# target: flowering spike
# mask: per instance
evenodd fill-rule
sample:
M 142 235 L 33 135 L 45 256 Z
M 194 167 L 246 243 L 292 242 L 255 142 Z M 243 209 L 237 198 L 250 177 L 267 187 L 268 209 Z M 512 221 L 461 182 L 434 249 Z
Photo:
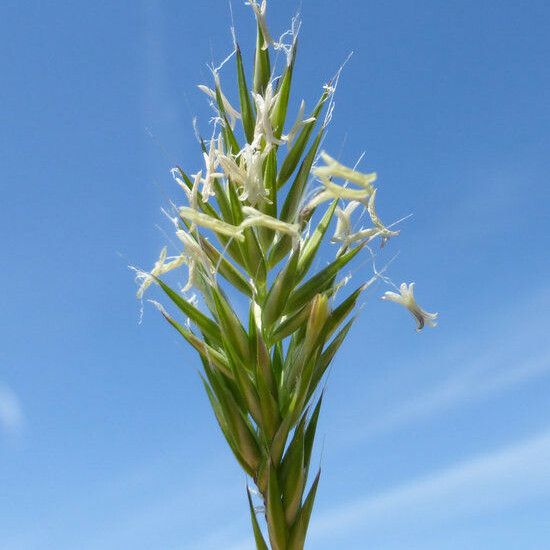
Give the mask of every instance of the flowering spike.
M 323 151 L 317 159 L 326 128 L 333 115 L 335 93 L 343 66 L 324 88 L 312 111 L 307 116 L 305 100 L 300 101 L 295 121 L 286 122 L 295 70 L 299 17 L 293 19 L 291 29 L 274 41 L 266 23 L 267 0 L 246 0 L 255 15 L 257 32 L 251 91 L 248 87 L 243 57 L 233 32 L 233 51 L 218 67 L 212 68 L 214 86 L 199 85 L 216 110 L 211 140 L 203 140 L 194 126 L 202 151 L 200 170 L 190 177 L 178 166 L 171 174 L 186 195 L 184 206 L 173 206 L 178 215 L 169 214 L 182 250 L 170 258 L 165 247 L 150 272 L 136 270 L 140 297 L 151 284 L 157 283 L 186 319 L 182 325 L 161 308 L 165 320 L 197 351 L 203 368 L 201 377 L 219 426 L 237 461 L 254 482 L 263 501 L 267 530 L 264 539 L 249 490 L 249 504 L 256 543 L 259 549 L 296 550 L 303 549 L 319 478 L 318 474 L 309 492 L 305 492 L 321 398 L 310 415 L 310 409 L 328 368 L 352 326 L 360 296 L 375 281 L 390 282 L 378 271 L 337 305 L 336 296 L 352 276 L 345 271 L 373 238 L 380 237 L 382 244 L 400 233 L 383 224 L 375 208 L 375 173 L 365 173 L 345 165 Z M 400 293 L 386 292 L 382 298 L 402 304 L 415 316 L 419 330 L 426 324 L 435 326 L 437 314 L 424 311 L 414 301 L 413 285 L 402 285 Z M 160 276 L 185 264 L 189 273 L 183 292 L 194 289 L 210 314 L 200 312 L 194 295 L 189 299 L 165 285 Z M 220 69 L 235 55 L 237 68 L 237 91 L 226 96 L 220 82 Z M 269 49 L 286 54 L 286 64 L 278 78 L 272 73 Z M 369 226 L 354 230 L 353 217 L 359 208 L 371 220 Z M 323 248 L 331 240 L 341 246 L 337 253 L 325 265 Z M 235 290 L 248 307 L 233 308 Z M 228 100 L 239 95 L 240 113 Z M 218 238 L 219 248 L 208 240 L 212 232 Z M 314 178 L 320 184 L 316 190 L 308 188 Z M 317 206 L 329 203 L 317 216 Z M 279 261 L 285 266 L 275 273 Z M 290 180 L 288 190 L 281 189 Z

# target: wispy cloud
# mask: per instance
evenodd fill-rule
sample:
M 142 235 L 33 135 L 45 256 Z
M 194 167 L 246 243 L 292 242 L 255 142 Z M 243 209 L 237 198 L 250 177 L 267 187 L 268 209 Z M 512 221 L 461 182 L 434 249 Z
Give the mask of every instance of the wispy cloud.
M 514 173 L 514 169 L 502 164 L 496 166 L 486 166 L 466 175 L 462 174 L 458 177 L 463 181 L 469 179 L 469 183 L 462 188 L 462 192 L 453 203 L 446 204 L 440 200 L 442 207 L 432 222 L 438 227 L 437 238 L 446 240 L 451 239 L 456 242 L 480 242 L 480 239 L 508 236 L 515 231 L 515 225 L 510 223 L 510 219 L 525 223 L 529 222 L 526 213 L 527 195 L 524 190 L 532 185 L 534 177 L 528 170 L 521 173 Z M 517 184 L 518 180 L 522 182 L 521 186 Z M 491 200 L 486 199 L 491 196 Z
M 441 369 L 448 375 L 430 384 L 421 383 L 414 390 L 412 397 L 400 395 L 386 406 L 376 411 L 367 411 L 365 417 L 372 419 L 339 436 L 343 442 L 355 444 L 377 435 L 387 433 L 430 418 L 447 411 L 485 400 L 533 381 L 550 376 L 550 344 L 544 337 L 550 327 L 546 322 L 531 323 L 534 316 L 544 319 L 543 312 L 550 304 L 550 292 L 545 288 L 536 293 L 536 304 L 531 298 L 520 304 L 512 304 L 484 322 L 473 326 L 471 331 L 448 353 L 433 353 L 431 366 L 424 363 L 418 366 L 433 373 Z M 518 331 L 516 327 L 530 325 L 530 331 Z M 385 388 L 380 388 L 381 393 L 388 390 L 394 382 L 390 380 Z M 478 337 L 483 332 L 483 339 Z
M 418 393 L 415 397 L 401 404 L 398 408 L 380 416 L 374 420 L 361 427 L 361 433 L 355 435 L 359 439 L 363 439 L 407 425 L 460 405 L 489 397 L 550 373 L 550 354 L 546 353 L 536 358 L 526 361 L 522 364 L 511 366 L 499 363 L 488 371 L 482 362 L 478 361 L 436 386 Z
M 392 530 L 396 530 L 401 526 L 413 525 L 421 518 L 429 517 L 431 526 L 445 520 L 474 516 L 503 509 L 550 494 L 550 430 L 527 440 L 464 462 L 449 468 L 378 494 L 349 502 L 320 514 L 312 525 L 312 539 L 325 539 L 345 531 L 348 536 L 356 531 L 382 533 L 391 525 Z
M 176 118 L 179 111 L 169 84 L 169 70 L 165 48 L 165 11 L 160 3 L 142 0 L 141 6 L 144 34 L 144 49 L 145 53 L 142 95 L 143 122 L 148 126 L 153 123 L 157 125 L 171 125 Z
M 87 489 L 75 488 L 72 502 L 61 502 L 26 524 L 24 529 L 3 530 L 0 520 L 0 549 L 5 550 L 26 550 L 30 548 L 42 548 L 46 539 L 50 548 L 76 548 L 83 550 L 118 550 L 122 548 L 161 548 L 165 550 L 215 550 L 222 548 L 229 550 L 253 550 L 254 546 L 250 533 L 245 492 L 245 477 L 233 463 L 226 460 L 231 455 L 215 452 L 210 456 L 195 461 L 178 443 L 169 451 L 163 449 L 144 463 L 133 463 L 115 476 L 109 476 L 95 483 L 90 501 Z M 99 501 L 101 510 L 95 507 Z
M 9 434 L 19 434 L 23 428 L 24 424 L 24 416 L 20 401 L 17 395 L 6 385 L 0 384 L 0 429 Z

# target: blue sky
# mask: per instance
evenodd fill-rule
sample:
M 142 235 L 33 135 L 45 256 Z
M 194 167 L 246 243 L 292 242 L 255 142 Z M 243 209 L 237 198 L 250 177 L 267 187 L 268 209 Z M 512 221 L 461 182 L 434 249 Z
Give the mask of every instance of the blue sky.
M 399 254 L 388 272 L 394 281 L 416 281 L 419 303 L 440 313 L 440 327 L 417 335 L 405 310 L 379 300 L 385 286 L 372 287 L 346 345 L 331 370 L 320 426 L 316 460 L 324 467 L 309 544 L 313 549 L 544 549 L 550 536 L 550 292 L 549 275 L 550 71 L 550 6 L 542 1 L 387 2 L 302 0 L 303 23 L 295 88 L 310 106 L 350 51 L 355 52 L 342 74 L 326 149 L 351 164 L 365 151 L 362 166 L 380 173 L 380 209 L 389 220 L 412 214 L 379 262 Z M 2 187 L 0 230 L 2 236 L 0 386 L 0 547 L 4 550 L 131 550 L 252 549 L 243 478 L 219 433 L 198 379 L 196 358 L 149 306 L 142 321 L 128 264 L 150 266 L 167 239 L 168 224 L 159 210 L 178 194 L 168 171 L 177 161 L 194 172 L 201 161 L 190 120 L 196 115 L 203 134 L 208 132 L 209 107 L 195 84 L 208 82 L 207 62 L 222 60 L 231 50 L 228 3 L 219 1 L 21 2 L 5 0 L 0 8 L 2 45 L 0 102 Z M 239 41 L 249 59 L 253 38 L 251 11 L 236 1 L 233 8 Z M 297 2 L 270 2 L 270 26 L 276 36 L 286 29 Z M 356 264 L 355 280 L 371 277 L 369 262 Z

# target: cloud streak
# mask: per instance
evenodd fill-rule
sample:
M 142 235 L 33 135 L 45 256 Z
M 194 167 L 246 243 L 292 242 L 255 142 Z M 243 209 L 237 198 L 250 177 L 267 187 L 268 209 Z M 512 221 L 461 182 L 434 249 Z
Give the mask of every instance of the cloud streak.
M 537 293 L 537 300 L 534 304 L 531 297 L 519 306 L 514 305 L 498 313 L 493 319 L 487 319 L 484 324 L 490 330 L 479 324 L 460 345 L 453 348 L 448 354 L 448 359 L 437 359 L 439 365 L 431 365 L 429 371 L 437 372 L 440 363 L 445 363 L 448 376 L 438 383 L 416 389 L 412 397 L 402 396 L 386 409 L 366 412 L 364 416 L 373 419 L 341 435 L 343 443 L 356 444 L 378 435 L 387 433 L 435 416 L 446 411 L 481 401 L 550 375 L 550 346 L 544 337 L 549 327 L 547 323 L 537 323 L 528 331 L 517 332 L 517 326 L 529 324 L 534 316 L 542 315 L 550 303 L 550 291 L 545 287 Z M 478 335 L 480 331 L 484 333 L 483 344 L 480 348 Z M 500 319 L 505 319 L 504 325 Z
M 361 433 L 356 435 L 356 439 L 363 439 L 396 429 L 419 420 L 429 417 L 467 402 L 478 401 L 498 393 L 502 392 L 550 373 L 550 355 L 546 353 L 534 359 L 524 362 L 521 366 L 503 367 L 489 371 L 484 369 L 481 362 L 476 362 L 467 369 L 436 386 L 426 391 L 420 393 L 394 410 L 382 415 L 361 428 Z
M 23 428 L 24 422 L 24 416 L 20 401 L 17 395 L 6 385 L 0 384 L 0 430 L 8 434 L 15 435 L 19 434 Z
M 437 522 L 489 513 L 550 494 L 550 430 L 519 443 L 478 457 L 370 497 L 358 499 L 321 513 L 314 522 L 311 535 L 313 540 L 325 540 L 333 535 L 345 532 L 348 536 L 355 531 L 367 532 L 371 534 L 382 533 L 390 526 L 393 532 L 400 527 L 413 526 L 427 517 L 433 527 Z

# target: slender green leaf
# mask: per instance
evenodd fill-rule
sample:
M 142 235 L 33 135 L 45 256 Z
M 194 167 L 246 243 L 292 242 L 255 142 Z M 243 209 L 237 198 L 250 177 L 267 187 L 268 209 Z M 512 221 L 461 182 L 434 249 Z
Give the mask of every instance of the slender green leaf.
M 333 201 L 325 213 L 323 217 L 319 222 L 311 236 L 307 239 L 303 247 L 298 264 L 297 271 L 297 281 L 299 281 L 305 276 L 313 261 L 321 244 L 332 219 L 337 205 L 337 201 Z
M 306 471 L 306 476 L 309 468 L 313 444 L 315 436 L 317 425 L 318 420 L 323 398 L 323 393 L 321 393 L 314 410 L 309 420 L 306 430 L 304 438 L 304 467 Z
M 266 510 L 270 538 L 273 550 L 286 550 L 287 546 L 287 531 L 280 489 L 276 470 L 271 463 L 269 470 Z
M 336 353 L 343 342 L 349 331 L 354 322 L 355 318 L 351 318 L 344 326 L 333 339 L 321 356 L 321 363 L 323 366 L 327 366 L 333 358 Z
M 199 236 L 201 246 L 205 251 L 219 273 L 238 290 L 250 297 L 254 294 L 251 285 L 240 271 L 218 251 L 216 247 L 209 242 L 205 237 Z
M 261 247 L 253 228 L 248 228 L 243 231 L 244 242 L 239 243 L 239 247 L 247 272 L 256 280 L 264 281 L 266 274 L 266 264 Z M 235 225 L 239 225 L 243 221 L 244 217 L 242 210 L 242 206 L 235 187 L 230 180 L 228 188 L 229 200 Z
M 205 362 L 201 357 L 205 372 L 212 387 L 215 393 L 219 398 L 220 402 L 224 402 L 225 396 L 226 394 L 230 395 L 240 411 L 245 417 L 248 412 L 247 405 L 237 385 L 231 377 L 226 376 L 217 369 L 212 367 L 209 362 Z
M 264 162 L 264 185 L 268 193 L 268 200 L 263 200 L 259 206 L 260 210 L 273 217 L 277 218 L 277 191 L 276 187 L 277 167 L 277 153 L 274 147 L 268 154 Z M 264 251 L 268 249 L 272 242 L 275 235 L 275 231 L 269 228 L 259 226 L 258 231 L 259 239 Z
M 219 179 L 215 179 L 213 184 L 215 193 L 216 200 L 220 209 L 223 219 L 226 223 L 235 224 L 230 204 L 225 190 Z
M 270 455 L 272 463 L 276 466 L 280 464 L 291 426 L 291 420 L 288 414 L 283 420 L 272 441 L 270 451 Z
M 281 167 L 278 177 L 278 186 L 279 188 L 286 183 L 294 171 L 306 147 L 311 134 L 324 104 L 329 96 L 329 92 L 326 87 L 319 101 L 310 115 L 317 120 L 305 124 L 303 128 L 294 142 Z
M 325 327 L 325 338 L 329 338 L 338 327 L 353 310 L 358 298 L 368 285 L 369 284 L 363 284 L 353 292 L 337 307 L 332 311 Z
M 319 353 L 318 349 L 309 360 L 298 362 L 293 365 L 293 371 L 289 373 L 288 380 L 288 385 L 294 388 L 295 404 L 291 403 L 292 410 L 289 410 L 286 414 L 290 416 L 292 426 L 297 422 L 300 417 L 302 412 L 315 388 L 313 377 L 315 373 Z M 299 368 L 295 368 L 298 363 Z
M 262 251 L 255 233 L 251 227 L 243 231 L 244 242 L 239 243 L 239 248 L 244 262 L 245 268 L 250 275 L 254 278 L 260 278 L 265 277 L 265 261 Z M 242 206 L 236 189 L 230 180 L 228 188 L 229 199 L 235 225 L 239 225 L 243 221 L 244 217 L 242 210 Z
M 264 304 L 262 312 L 262 319 L 264 327 L 269 329 L 274 322 L 278 319 L 285 308 L 287 300 L 294 287 L 294 282 L 296 269 L 300 255 L 300 250 L 298 245 L 288 260 L 286 267 L 282 269 L 269 291 Z
M 269 392 L 277 399 L 277 386 L 272 368 L 272 364 L 268 349 L 260 333 L 256 332 L 256 343 L 255 347 L 257 371 L 256 377 L 265 379 Z
M 221 328 L 224 345 L 229 348 L 228 352 L 240 362 L 247 365 L 249 357 L 248 338 L 246 333 L 236 314 L 219 289 L 213 286 L 211 290 Z
M 244 69 L 241 51 L 238 44 L 236 50 L 237 69 L 239 93 L 241 110 L 241 114 L 243 126 L 248 143 L 252 143 L 254 134 L 255 118 L 250 97 Z
M 317 293 L 324 291 L 341 269 L 347 265 L 357 254 L 364 246 L 358 245 L 335 260 L 317 273 L 301 286 L 292 292 L 289 298 L 286 311 L 291 312 L 304 306 Z
M 300 422 L 296 429 L 292 440 L 286 453 L 280 468 L 280 476 L 283 486 L 283 500 L 287 525 L 291 526 L 294 522 L 300 506 L 305 483 L 304 456 L 304 422 Z
M 271 249 L 268 260 L 268 265 L 270 269 L 272 268 L 290 252 L 293 247 L 293 238 L 289 235 L 281 235 L 278 241 Z M 315 209 L 307 209 L 300 212 L 298 222 L 300 226 L 300 230 L 303 231 L 313 214 Z
M 283 339 L 289 336 L 305 324 L 306 324 L 311 311 L 310 304 L 308 304 L 291 315 L 285 317 L 277 324 L 270 337 L 270 341 L 274 343 Z
M 267 267 L 264 255 L 259 242 L 254 228 L 248 228 L 243 231 L 247 254 L 248 266 L 247 270 L 249 274 L 255 281 L 258 287 L 263 287 L 267 276 Z
M 238 462 L 248 475 L 252 476 L 254 475 L 254 471 L 247 463 L 237 449 L 237 445 L 232 436 L 227 423 L 223 415 L 222 409 L 211 388 L 202 375 L 201 378 L 210 402 L 221 430 L 229 446 Z
M 283 366 L 284 362 L 283 357 L 283 350 L 281 342 L 277 342 L 273 347 L 272 362 L 272 368 L 276 381 L 278 387 L 281 387 L 281 382 Z
M 254 70 L 253 87 L 255 93 L 263 94 L 268 84 L 271 77 L 271 72 L 269 54 L 268 49 L 263 50 L 264 39 L 262 31 L 258 24 L 257 31 L 257 35 Z
M 217 343 L 221 343 L 221 335 L 219 326 L 187 301 L 184 298 L 174 291 L 159 278 L 155 277 L 156 281 L 167 295 L 182 312 L 198 326 L 201 331 L 208 335 L 208 337 Z
M 247 486 L 247 494 L 250 512 L 253 529 L 254 537 L 256 545 L 257 550 L 269 550 L 262 533 L 257 519 L 255 510 L 253 504 L 250 490 Z
M 198 352 L 203 359 L 212 364 L 228 377 L 233 379 L 233 374 L 225 357 L 199 338 L 192 332 L 184 327 L 164 312 L 162 312 L 164 317 Z
M 232 395 L 225 390 L 221 395 L 217 394 L 218 400 L 222 408 L 225 417 L 233 435 L 233 439 L 235 440 L 237 449 L 252 471 L 256 472 L 261 460 L 261 454 L 256 435 L 248 420 L 244 417 Z
M 229 204 L 232 212 L 232 217 L 234 225 L 239 225 L 243 220 L 244 216 L 242 210 L 241 202 L 239 198 L 236 186 L 230 179 L 227 188 L 227 192 L 229 200 Z
M 280 425 L 280 417 L 277 403 L 269 388 L 268 381 L 260 374 L 257 378 L 257 386 L 259 398 L 259 406 L 261 410 L 261 425 L 267 440 L 271 441 Z
M 288 550 L 303 550 L 310 518 L 319 482 L 321 470 L 320 469 L 305 500 L 298 517 L 291 531 L 288 546 Z
M 240 366 L 233 363 L 234 366 L 233 371 L 235 381 L 244 400 L 247 406 L 248 412 L 256 423 L 256 424 L 260 424 L 262 417 L 262 412 L 263 410 L 260 404 L 261 401 L 247 370 L 244 369 Z
M 330 314 L 330 308 L 326 294 L 317 294 L 312 301 L 310 318 L 309 317 L 302 347 L 302 352 L 307 359 L 315 349 L 321 346 L 324 339 L 324 328 L 327 320 Z
M 304 159 L 282 206 L 280 217 L 283 221 L 292 222 L 294 221 L 304 194 L 311 170 L 319 145 L 321 141 L 323 132 L 321 131 L 317 136 Z
M 319 361 L 315 368 L 311 382 L 309 394 L 313 392 L 335 355 L 350 330 L 354 320 L 353 317 L 341 330 L 333 339 L 319 358 Z
M 280 86 L 279 86 L 277 99 L 271 114 L 271 120 L 275 137 L 280 138 L 283 132 L 287 111 L 294 67 L 297 47 L 297 41 L 295 41 L 292 47 L 290 62 L 287 66 L 283 75 Z

